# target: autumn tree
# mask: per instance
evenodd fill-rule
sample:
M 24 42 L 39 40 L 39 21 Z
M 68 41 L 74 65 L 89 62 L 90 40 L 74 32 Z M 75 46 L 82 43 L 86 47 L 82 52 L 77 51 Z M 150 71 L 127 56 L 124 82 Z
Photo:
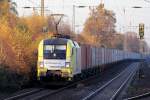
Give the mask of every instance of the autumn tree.
M 133 32 L 128 32 L 126 33 L 125 34 L 125 47 L 127 51 L 134 52 L 139 52 L 140 48 L 140 42 L 137 36 L 137 33 Z
M 15 3 L 11 2 L 8 0 L 0 0 L 0 71 L 0 75 L 6 77 L 5 79 L 4 79 L 0 77 L 0 81 L 3 81 L 6 86 L 7 86 L 11 84 L 12 85 L 10 81 L 11 80 L 13 81 L 13 85 L 15 83 L 20 84 L 24 83 L 24 81 L 28 80 L 30 76 L 29 75 L 36 75 L 35 70 L 36 72 L 37 56 L 37 51 L 39 43 L 42 40 L 50 37 L 56 32 L 55 25 L 55 21 L 54 23 L 55 18 L 51 16 L 45 17 L 40 16 L 36 14 L 30 15 L 32 16 L 21 17 L 17 16 L 16 5 Z M 68 34 L 70 33 L 70 28 L 68 24 L 64 23 L 61 22 L 59 28 L 61 33 Z M 16 76 L 18 74 L 23 76 L 20 78 L 11 78 Z M 1 83 L 3 82 L 0 82 L 0 86 L 4 87 Z M 11 79 L 6 78 L 8 77 Z M 63 31 L 60 30 L 64 29 L 63 30 Z M 5 83 L 8 82 L 7 84 Z
M 17 5 L 16 3 L 11 1 L 12 0 L 0 0 L 0 17 L 5 19 L 6 20 L 10 21 L 9 20 L 13 17 L 15 16 L 13 15 L 18 15 L 18 13 L 16 9 Z
M 89 18 L 86 20 L 84 29 L 83 33 L 85 36 L 89 35 L 89 36 L 93 35 L 91 36 L 95 35 L 93 36 L 97 38 L 95 38 L 97 42 L 99 42 L 100 45 L 106 45 L 109 44 L 105 42 L 107 42 L 107 38 L 108 38 L 111 36 L 109 35 L 115 33 L 115 21 L 116 23 L 115 14 L 114 15 L 113 11 L 107 10 L 104 8 L 104 4 L 101 3 L 97 8 L 92 10 Z
M 108 37 L 107 41 L 110 41 L 105 43 L 109 43 L 107 45 L 111 48 L 116 48 L 122 50 L 124 49 L 124 34 L 120 33 L 116 33 L 114 34 L 110 34 Z
M 11 44 L 10 46 L 11 41 L 10 43 L 9 38 L 12 32 L 11 33 L 11 28 L 13 27 L 10 27 L 14 25 L 11 23 L 14 18 L 13 16 L 16 16 L 12 14 L 10 5 L 11 5 L 12 2 L 11 2 L 7 0 L 0 0 L 0 19 L 1 17 L 0 22 L 0 46 L 1 44 L 0 49 L 0 60 L 1 60 L 0 64 L 4 64 L 2 65 L 6 64 L 4 65 L 9 66 L 11 63 L 13 64 L 15 63 L 12 63 L 14 61 L 10 59 L 12 57 L 13 53 L 11 50 Z
M 39 14 L 34 14 L 30 16 L 24 17 L 18 17 L 17 14 L 16 6 L 17 6 L 15 2 L 11 2 L 10 0 L 0 0 L 0 45 L 0 65 L 2 64 L 8 66 L 10 66 L 8 67 L 15 70 L 17 69 L 21 71 L 27 72 L 31 70 L 30 69 L 31 66 L 35 66 L 36 68 L 37 54 L 37 50 L 39 42 L 43 39 L 49 38 L 50 37 L 54 34 L 56 33 L 55 20 L 54 16 L 48 16 L 44 17 L 37 15 Z M 59 32 L 63 34 L 67 34 L 71 33 L 69 25 L 62 21 L 61 20 L 58 26 Z

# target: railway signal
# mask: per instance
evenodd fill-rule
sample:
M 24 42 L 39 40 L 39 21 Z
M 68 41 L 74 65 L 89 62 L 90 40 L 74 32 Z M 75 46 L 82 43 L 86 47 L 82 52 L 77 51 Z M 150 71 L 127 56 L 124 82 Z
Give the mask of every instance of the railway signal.
M 140 23 L 139 26 L 139 33 L 140 39 L 144 39 L 144 23 Z

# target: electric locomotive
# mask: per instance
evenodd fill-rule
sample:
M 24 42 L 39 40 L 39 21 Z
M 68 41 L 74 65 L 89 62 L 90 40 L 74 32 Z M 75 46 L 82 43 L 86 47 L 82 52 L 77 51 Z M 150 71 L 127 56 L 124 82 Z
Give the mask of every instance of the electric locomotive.
M 38 80 L 41 80 L 41 78 L 52 78 L 50 77 L 59 78 L 64 78 L 68 80 L 72 80 L 74 76 L 81 73 L 81 52 L 80 47 L 77 42 L 70 39 L 63 38 L 59 38 L 55 37 L 55 38 L 46 39 L 41 41 L 38 48 L 38 59 L 37 70 L 37 74 Z

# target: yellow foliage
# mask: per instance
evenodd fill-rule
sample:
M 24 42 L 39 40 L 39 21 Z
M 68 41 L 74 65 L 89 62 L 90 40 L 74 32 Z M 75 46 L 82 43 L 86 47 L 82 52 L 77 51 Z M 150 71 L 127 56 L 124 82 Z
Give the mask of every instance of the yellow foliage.
M 89 33 L 81 33 L 81 34 L 78 38 L 78 42 L 82 43 L 83 44 L 89 44 L 95 46 L 100 46 L 101 40 L 100 38 L 96 37 L 96 36 Z
M 8 2 L 9 1 L 4 0 L 0 2 L 0 11 L 1 11 L 0 15 L 1 17 L 3 16 L 7 17 L 5 16 L 9 16 L 9 6 L 10 6 Z
M 1 19 L 3 20 L 0 20 L 0 38 L 8 39 L 8 38 L 11 33 L 11 27 L 10 29 L 9 24 L 5 19 Z
M 36 15 L 34 15 L 29 17 L 23 18 L 20 20 L 27 25 L 29 30 L 32 34 L 41 33 L 42 33 L 42 29 L 44 26 L 48 26 L 46 24 L 46 18 Z
M 0 11 L 3 11 L 3 13 L 0 12 L 0 64 L 2 64 L 9 67 L 10 69 L 23 72 L 29 72 L 31 67 L 36 67 L 37 55 L 37 50 L 39 42 L 43 39 L 51 37 L 56 31 L 55 27 L 54 18 L 50 17 L 42 17 L 37 15 L 33 15 L 28 17 L 20 17 L 22 18 L 17 17 L 9 12 L 9 4 L 7 3 L 5 3 L 2 7 L 0 2 Z M 65 29 L 64 31 L 69 33 L 70 30 L 69 29 L 70 27 L 66 25 Z M 46 32 L 44 29 L 46 26 Z M 60 26 L 58 27 L 63 27 L 61 26 Z
M 115 21 L 116 23 L 115 14 L 113 12 L 105 9 L 103 4 L 101 4 L 97 7 L 98 8 L 92 11 L 90 16 L 86 21 L 84 25 L 83 36 L 88 39 L 89 42 L 91 42 L 91 44 L 100 45 L 98 46 L 105 45 L 108 47 L 112 47 L 109 45 L 112 43 L 108 43 L 109 41 L 109 35 L 113 33 L 115 33 Z

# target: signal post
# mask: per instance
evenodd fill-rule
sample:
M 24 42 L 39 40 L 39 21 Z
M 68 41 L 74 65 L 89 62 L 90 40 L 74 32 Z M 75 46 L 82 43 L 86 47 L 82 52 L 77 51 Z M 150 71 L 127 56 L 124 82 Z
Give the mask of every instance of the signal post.
M 143 53 L 144 51 L 144 46 L 143 42 L 144 38 L 144 25 L 145 27 L 144 23 L 140 23 L 139 26 L 139 31 L 140 43 L 140 52 Z
M 144 38 L 144 25 L 145 27 L 144 23 L 140 23 L 139 26 L 139 32 L 140 42 L 139 46 L 140 44 L 140 50 L 139 51 L 141 54 L 141 60 L 143 58 L 144 48 L 144 40 L 143 42 Z M 140 65 L 139 69 L 138 74 L 139 79 L 142 79 L 144 76 L 143 69 L 141 67 L 143 66 L 143 62 L 141 62 Z

